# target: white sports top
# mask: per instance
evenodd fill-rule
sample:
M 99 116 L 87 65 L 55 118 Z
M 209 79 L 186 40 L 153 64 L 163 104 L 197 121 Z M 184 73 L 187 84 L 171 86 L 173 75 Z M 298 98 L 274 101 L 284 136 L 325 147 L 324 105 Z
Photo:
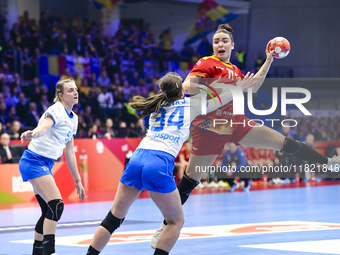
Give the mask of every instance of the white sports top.
M 148 149 L 164 151 L 176 157 L 178 154 L 183 144 L 187 139 L 189 135 L 189 130 L 192 120 L 196 117 L 201 114 L 201 96 L 196 96 L 194 97 L 186 97 L 183 99 L 178 100 L 167 106 L 161 108 L 160 113 L 155 117 L 155 113 L 151 114 L 149 122 L 150 126 L 146 137 L 141 142 L 137 148 Z M 229 90 L 219 95 L 223 105 L 232 100 L 232 95 Z M 213 111 L 221 107 L 220 102 L 216 105 L 211 98 L 207 103 L 206 111 L 209 112 Z
M 38 138 L 33 138 L 31 142 L 27 148 L 39 155 L 56 160 L 61 156 L 65 147 L 67 142 L 71 140 L 72 136 L 76 135 L 78 124 L 78 117 L 73 111 L 70 115 L 64 107 L 61 102 L 57 102 L 49 107 L 41 117 L 39 121 L 38 126 L 42 124 L 48 113 L 52 117 L 54 124 L 44 135 Z

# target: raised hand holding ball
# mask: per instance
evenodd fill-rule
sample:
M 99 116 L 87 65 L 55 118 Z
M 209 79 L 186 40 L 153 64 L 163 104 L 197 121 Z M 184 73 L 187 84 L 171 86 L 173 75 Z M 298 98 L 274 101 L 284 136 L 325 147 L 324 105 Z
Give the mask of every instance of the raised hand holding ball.
M 289 54 L 290 50 L 290 45 L 289 41 L 286 38 L 282 37 L 275 37 L 269 42 L 268 46 L 268 50 L 270 51 L 274 51 L 273 56 L 274 57 L 280 59 L 284 58 L 285 57 Z

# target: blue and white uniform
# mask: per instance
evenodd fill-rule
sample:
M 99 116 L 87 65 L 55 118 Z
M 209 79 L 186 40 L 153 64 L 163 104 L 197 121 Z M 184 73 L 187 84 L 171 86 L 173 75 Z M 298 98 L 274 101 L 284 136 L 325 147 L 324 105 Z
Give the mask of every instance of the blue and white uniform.
M 28 147 L 28 150 L 25 151 L 19 163 L 19 169 L 22 175 L 23 181 L 25 181 L 45 175 L 49 174 L 53 175 L 51 171 L 54 164 L 53 160 L 58 159 L 62 154 L 67 142 L 68 142 L 76 135 L 78 124 L 78 117 L 74 112 L 68 113 L 64 106 L 59 102 L 57 102 L 49 107 L 41 117 L 38 124 L 40 126 L 49 114 L 52 118 L 54 122 L 52 127 L 46 131 L 44 135 L 38 138 L 33 138 Z
M 187 97 L 178 100 L 167 106 L 162 107 L 159 113 L 155 117 L 155 113 L 151 114 L 149 123 L 150 127 L 146 137 L 142 140 L 137 149 L 133 154 L 121 178 L 121 182 L 128 186 L 133 186 L 140 190 L 145 190 L 163 193 L 168 193 L 174 191 L 176 187 L 173 174 L 174 160 L 178 154 L 183 144 L 187 139 L 189 135 L 189 130 L 192 120 L 197 116 L 201 114 L 201 102 L 200 97 Z M 207 112 L 216 110 L 221 104 L 215 105 L 213 100 L 207 100 Z M 223 104 L 232 100 L 232 96 L 229 91 L 220 95 Z

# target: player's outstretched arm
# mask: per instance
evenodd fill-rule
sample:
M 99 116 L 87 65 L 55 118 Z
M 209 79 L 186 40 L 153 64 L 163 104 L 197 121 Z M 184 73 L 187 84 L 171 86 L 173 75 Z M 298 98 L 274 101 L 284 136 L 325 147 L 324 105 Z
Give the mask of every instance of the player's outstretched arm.
M 256 78 L 257 83 L 254 85 L 253 89 L 253 93 L 256 93 L 263 83 L 266 77 L 272 63 L 274 59 L 273 55 L 274 51 L 269 51 L 268 47 L 270 42 L 269 41 L 266 47 L 266 56 L 267 56 L 266 60 L 259 70 L 255 75 L 254 78 Z
M 195 95 L 200 93 L 200 89 L 198 88 L 199 84 L 197 84 L 198 80 L 203 77 L 201 77 L 196 75 L 188 75 L 184 82 L 183 83 L 183 89 L 185 94 Z
M 254 85 L 254 79 L 252 79 L 252 75 L 247 74 L 251 79 L 245 79 L 244 81 L 237 83 L 237 86 L 220 83 L 221 77 L 210 84 L 210 87 L 222 87 L 222 93 L 214 97 L 210 94 L 213 98 L 209 100 L 203 100 L 206 94 L 202 96 L 198 95 L 192 97 L 190 102 L 191 106 L 190 119 L 191 121 L 199 115 L 202 114 L 202 109 L 206 104 L 206 113 L 211 112 L 216 110 L 222 106 L 228 103 L 234 99 L 234 97 L 243 96 L 243 91 L 248 91 L 246 90 Z M 199 85 L 200 89 L 199 89 L 201 93 L 203 87 L 205 92 L 207 88 L 203 85 Z M 230 91 L 233 90 L 233 93 Z M 218 100 L 221 99 L 221 102 Z
M 29 140 L 33 138 L 37 138 L 42 136 L 53 126 L 54 122 L 52 118 L 48 113 L 45 119 L 41 125 L 32 130 L 25 131 L 25 132 L 21 134 L 20 139 L 21 137 L 21 142 L 24 142 L 25 140 Z

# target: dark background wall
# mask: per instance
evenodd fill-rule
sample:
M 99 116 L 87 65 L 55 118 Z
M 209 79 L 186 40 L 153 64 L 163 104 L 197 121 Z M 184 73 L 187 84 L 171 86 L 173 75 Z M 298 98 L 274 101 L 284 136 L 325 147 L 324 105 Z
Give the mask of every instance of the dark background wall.
M 273 66 L 289 66 L 293 68 L 295 77 L 340 77 L 340 49 L 339 45 L 340 41 L 340 1 L 336 0 L 325 0 L 321 1 L 315 0 L 287 0 L 283 1 L 251 0 L 250 18 L 249 41 L 247 51 L 253 53 L 248 55 L 248 63 L 253 65 L 256 57 L 255 53 L 259 49 L 264 49 L 269 39 L 278 36 L 282 36 L 288 39 L 291 44 L 291 53 L 284 59 L 274 61 Z

